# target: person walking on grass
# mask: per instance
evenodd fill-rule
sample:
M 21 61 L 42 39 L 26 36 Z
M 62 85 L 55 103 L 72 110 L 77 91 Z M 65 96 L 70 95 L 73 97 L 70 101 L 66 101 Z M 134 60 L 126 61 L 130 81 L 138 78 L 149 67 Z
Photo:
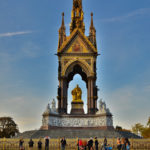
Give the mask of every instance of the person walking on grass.
M 23 147 L 24 141 L 22 137 L 19 141 L 19 150 L 24 150 L 24 145 Z
M 88 142 L 88 148 L 89 150 L 93 150 L 93 141 L 92 136 Z
M 29 150 L 33 150 L 34 143 L 32 139 L 32 137 L 28 143 L 29 145 Z
M 130 142 L 127 137 L 126 139 L 125 137 L 126 149 L 126 150 L 130 150 Z
M 67 144 L 64 136 L 61 140 L 61 150 L 65 150 L 66 144 Z
M 97 137 L 95 137 L 95 150 L 98 150 L 98 147 L 99 143 L 97 139 Z
M 126 143 L 125 138 L 121 138 L 121 150 L 126 150 Z
M 87 150 L 87 140 L 85 138 L 82 142 L 83 148 L 83 150 Z
M 50 139 L 47 135 L 45 138 L 45 150 L 49 150 L 49 141 Z
M 120 138 L 117 138 L 117 149 L 120 150 L 121 150 L 121 142 Z
M 42 144 L 41 139 L 39 139 L 38 144 L 38 150 L 42 150 Z

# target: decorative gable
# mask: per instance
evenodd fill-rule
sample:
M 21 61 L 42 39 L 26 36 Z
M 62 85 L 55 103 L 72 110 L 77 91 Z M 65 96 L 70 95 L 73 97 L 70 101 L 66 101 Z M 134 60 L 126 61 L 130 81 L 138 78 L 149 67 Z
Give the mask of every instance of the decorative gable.
M 87 44 L 82 40 L 84 39 L 81 39 L 81 37 L 77 35 L 74 39 L 68 46 L 67 49 L 63 52 L 68 53 L 92 53 L 91 49 L 89 48 Z
M 76 29 L 76 31 L 75 29 L 73 33 L 72 31 L 72 34 L 68 37 L 67 38 L 67 39 L 58 50 L 58 53 L 97 53 L 97 50 L 93 45 L 83 33 L 83 32 L 79 30 L 81 29 Z

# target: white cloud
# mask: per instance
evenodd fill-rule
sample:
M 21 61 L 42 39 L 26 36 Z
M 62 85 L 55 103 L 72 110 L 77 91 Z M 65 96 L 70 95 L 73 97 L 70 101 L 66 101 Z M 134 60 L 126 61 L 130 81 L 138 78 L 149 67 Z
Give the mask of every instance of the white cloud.
M 31 31 L 22 31 L 18 32 L 12 32 L 2 33 L 1 32 L 0 37 L 10 37 L 19 35 L 30 34 L 33 32 Z
M 138 9 L 134 11 L 124 15 L 110 18 L 102 19 L 100 20 L 103 22 L 110 22 L 123 21 L 127 19 L 135 16 L 142 15 L 146 14 L 150 12 L 150 8 L 142 8 Z

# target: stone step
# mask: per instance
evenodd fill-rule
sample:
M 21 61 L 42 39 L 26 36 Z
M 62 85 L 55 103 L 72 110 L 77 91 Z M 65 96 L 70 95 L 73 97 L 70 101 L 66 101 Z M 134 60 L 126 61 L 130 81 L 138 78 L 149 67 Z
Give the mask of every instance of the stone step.
M 128 132 L 122 132 L 124 131 L 120 132 L 115 130 L 104 130 L 96 129 L 92 130 L 86 129 L 52 129 L 48 130 L 39 130 L 27 131 L 19 135 L 18 137 L 29 138 L 42 138 L 46 136 L 48 136 L 52 138 L 59 138 L 63 137 L 70 138 L 88 138 L 92 137 L 105 138 L 103 137 L 112 138 L 122 137 L 135 138 L 140 138 L 140 137 L 132 133 Z

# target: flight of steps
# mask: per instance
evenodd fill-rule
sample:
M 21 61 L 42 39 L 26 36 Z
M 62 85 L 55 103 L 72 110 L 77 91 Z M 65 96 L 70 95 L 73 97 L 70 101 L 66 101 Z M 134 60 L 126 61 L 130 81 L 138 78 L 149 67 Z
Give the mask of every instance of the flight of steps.
M 92 137 L 105 138 L 103 137 L 112 138 L 122 137 L 135 138 L 140 138 L 140 137 L 134 134 L 133 133 L 113 130 L 102 130 L 94 129 L 96 130 L 82 129 L 72 129 L 74 130 L 70 129 L 51 129 L 49 130 L 39 130 L 27 131 L 23 133 L 18 135 L 18 137 L 29 138 L 42 138 L 46 136 L 48 136 L 52 138 L 59 138 L 63 137 L 70 138 L 88 138 Z

